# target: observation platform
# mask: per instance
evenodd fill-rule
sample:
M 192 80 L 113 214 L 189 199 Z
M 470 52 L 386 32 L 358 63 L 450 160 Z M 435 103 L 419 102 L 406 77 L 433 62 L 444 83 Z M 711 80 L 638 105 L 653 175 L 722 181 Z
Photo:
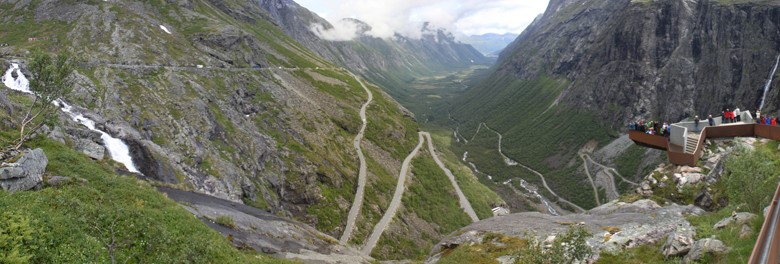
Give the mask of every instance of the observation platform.
M 695 166 L 702 154 L 705 140 L 709 138 L 750 137 L 760 137 L 780 141 L 780 126 L 757 124 L 748 112 L 744 112 L 741 116 L 741 122 L 721 124 L 720 117 L 715 117 L 716 125 L 710 127 L 707 120 L 701 120 L 697 130 L 693 122 L 682 122 L 671 125 L 669 137 L 647 134 L 642 131 L 630 130 L 629 137 L 638 145 L 667 151 L 668 162 L 677 165 Z M 753 264 L 771 264 L 780 263 L 780 184 L 771 203 L 761 230 L 748 263 Z
M 747 111 L 741 114 L 741 122 L 722 124 L 719 117 L 714 117 L 715 123 L 714 127 L 709 125 L 706 119 L 700 121 L 698 129 L 695 127 L 694 122 L 681 122 L 670 125 L 670 136 L 666 137 L 659 135 L 652 135 L 641 131 L 629 130 L 629 138 L 638 145 L 667 151 L 669 163 L 679 165 L 696 166 L 696 162 L 701 157 L 704 146 L 704 141 L 708 138 L 749 137 L 760 137 L 780 141 L 780 126 L 757 124 Z

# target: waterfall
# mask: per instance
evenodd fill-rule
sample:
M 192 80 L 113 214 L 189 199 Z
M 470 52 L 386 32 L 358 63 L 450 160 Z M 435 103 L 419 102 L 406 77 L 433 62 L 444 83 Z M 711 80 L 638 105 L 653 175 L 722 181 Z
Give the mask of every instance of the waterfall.
M 135 166 L 130 155 L 128 146 L 120 139 L 112 137 L 107 133 L 96 128 L 94 121 L 80 114 L 73 112 L 72 106 L 60 99 L 58 99 L 52 102 L 75 121 L 93 131 L 99 132 L 106 148 L 109 152 L 111 158 L 116 161 L 124 165 L 129 172 L 141 173 Z M 19 69 L 19 65 L 14 63 L 6 72 L 2 79 L 3 83 L 11 89 L 29 94 L 33 94 L 29 87 L 29 82 Z M 12 72 L 16 71 L 17 77 L 13 79 Z
M 2 78 L 2 82 L 10 89 L 26 93 L 32 94 L 32 92 L 29 88 L 29 82 L 27 78 L 22 74 L 18 64 L 12 64 L 11 68 L 7 70 Z M 16 72 L 17 78 L 13 78 L 13 72 Z
M 550 204 L 546 198 L 545 198 L 536 191 L 532 190 L 531 189 L 527 187 L 527 183 L 525 180 L 521 179 L 520 186 L 530 193 L 531 193 L 541 200 L 546 207 L 548 211 L 551 215 L 558 216 L 559 214 Z
M 776 71 L 778 67 L 778 64 L 780 64 L 780 55 L 778 55 L 776 61 L 776 62 L 772 70 L 764 87 L 763 95 L 760 103 L 759 110 L 763 109 L 763 108 L 765 101 L 766 96 L 771 84 Z

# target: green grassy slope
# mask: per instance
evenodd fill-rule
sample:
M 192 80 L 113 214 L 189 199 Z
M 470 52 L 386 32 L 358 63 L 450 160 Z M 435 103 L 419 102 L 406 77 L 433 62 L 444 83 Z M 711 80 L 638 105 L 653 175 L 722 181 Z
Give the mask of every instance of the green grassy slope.
M 61 187 L 47 187 L 40 191 L 28 191 L 11 194 L 0 191 L 0 225 L 5 227 L 12 223 L 29 226 L 30 233 L 7 236 L 5 232 L 0 237 L 0 247 L 21 242 L 21 255 L 30 257 L 27 261 L 37 263 L 110 262 L 109 248 L 113 245 L 113 256 L 117 261 L 170 263 L 184 261 L 194 263 L 279 263 L 284 261 L 237 250 L 228 241 L 175 203 L 158 192 L 146 182 L 134 178 L 115 174 L 112 162 L 96 162 L 60 143 L 51 140 L 38 138 L 28 144 L 31 148 L 42 147 L 48 157 L 47 176 L 57 175 L 84 179 L 89 181 L 83 184 L 75 182 Z

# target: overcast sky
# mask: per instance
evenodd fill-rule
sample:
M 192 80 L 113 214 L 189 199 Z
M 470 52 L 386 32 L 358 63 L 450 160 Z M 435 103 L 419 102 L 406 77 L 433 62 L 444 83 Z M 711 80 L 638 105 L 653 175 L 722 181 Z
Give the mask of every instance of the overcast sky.
M 334 40 L 349 39 L 353 37 L 355 26 L 348 23 L 337 23 L 341 18 L 355 18 L 371 25 L 373 29 L 369 34 L 379 37 L 391 37 L 395 32 L 411 37 L 419 37 L 419 29 L 422 22 L 431 22 L 434 26 L 448 29 L 456 34 L 475 35 L 487 33 L 505 33 L 509 32 L 518 34 L 540 14 L 545 10 L 548 0 L 294 0 L 299 4 L 315 12 L 332 23 L 337 29 L 330 31 L 325 31 L 315 26 L 314 30 L 319 32 L 321 37 Z

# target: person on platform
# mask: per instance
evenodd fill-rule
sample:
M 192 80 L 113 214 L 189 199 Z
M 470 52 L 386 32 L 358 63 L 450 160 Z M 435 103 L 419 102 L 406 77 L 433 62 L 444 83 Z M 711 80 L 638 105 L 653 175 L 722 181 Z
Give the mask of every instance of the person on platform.
M 708 115 L 708 122 L 709 126 L 715 126 L 715 122 L 712 116 L 713 115 Z
M 694 129 L 695 131 L 699 131 L 699 124 L 700 120 L 698 116 L 696 115 L 694 118 Z
M 741 120 L 741 112 L 738 106 L 734 111 L 735 120 L 736 122 L 740 122 Z

